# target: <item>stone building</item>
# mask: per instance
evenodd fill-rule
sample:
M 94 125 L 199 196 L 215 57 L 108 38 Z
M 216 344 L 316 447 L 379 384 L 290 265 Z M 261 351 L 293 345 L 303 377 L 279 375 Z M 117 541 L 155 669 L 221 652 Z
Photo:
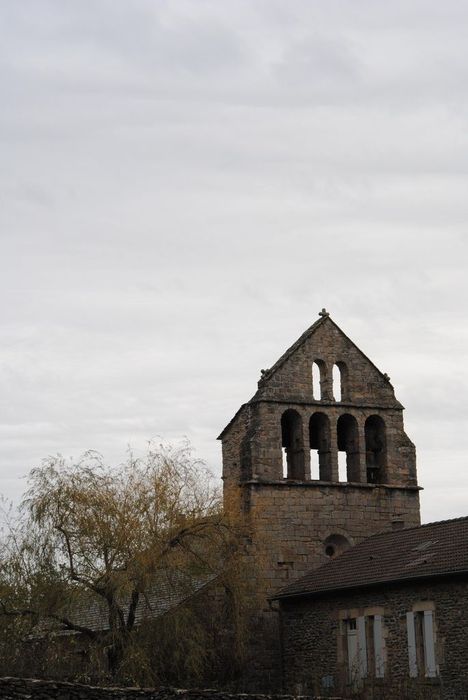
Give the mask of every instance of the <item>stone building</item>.
M 353 690 L 367 689 L 366 697 L 375 699 L 434 698 L 461 700 L 468 697 L 468 627 L 464 619 L 468 606 L 468 518 L 460 518 L 373 536 L 286 587 L 274 596 L 280 605 L 284 688 L 291 692 L 306 693 L 312 689 L 332 690 L 348 697 Z
M 378 369 L 323 310 L 318 319 L 280 358 L 269 370 L 263 370 L 255 396 L 241 407 L 219 437 L 222 442 L 225 503 L 235 503 L 250 526 L 249 555 L 254 565 L 254 582 L 263 602 L 253 625 L 250 669 L 263 686 L 277 682 L 280 663 L 278 616 L 268 603 L 268 597 L 281 587 L 373 534 L 394 528 L 420 525 L 420 515 L 414 446 L 403 429 L 403 406 L 396 399 L 389 377 Z

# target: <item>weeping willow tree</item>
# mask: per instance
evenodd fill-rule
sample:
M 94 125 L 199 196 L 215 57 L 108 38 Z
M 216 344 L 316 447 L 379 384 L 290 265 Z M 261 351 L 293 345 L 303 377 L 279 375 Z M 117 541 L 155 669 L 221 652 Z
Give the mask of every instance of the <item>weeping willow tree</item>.
M 59 456 L 47 459 L 29 475 L 29 486 L 16 519 L 9 519 L 0 566 L 0 616 L 4 631 L 14 627 L 17 635 L 31 639 L 65 633 L 88 641 L 90 647 L 105 654 L 108 677 L 153 681 L 181 676 L 197 679 L 207 667 L 214 668 L 222 645 L 212 642 L 231 636 L 231 651 L 241 652 L 244 609 L 251 597 L 245 588 L 246 577 L 242 574 L 242 527 L 223 509 L 219 488 L 204 464 L 194 459 L 189 445 L 178 447 L 150 444 L 144 456 L 137 458 L 130 452 L 124 464 L 114 469 L 106 465 L 99 453 L 87 452 L 76 463 Z M 140 678 L 129 672 L 139 658 Z M 205 594 L 205 609 L 193 601 Z

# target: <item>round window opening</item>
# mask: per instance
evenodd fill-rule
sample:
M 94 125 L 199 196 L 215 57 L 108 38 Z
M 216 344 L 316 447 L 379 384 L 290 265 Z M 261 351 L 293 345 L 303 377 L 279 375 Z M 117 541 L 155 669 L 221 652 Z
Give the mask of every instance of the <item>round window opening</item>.
M 351 545 L 347 538 L 340 534 L 336 533 L 329 536 L 324 540 L 323 545 L 323 551 L 325 556 L 329 558 L 337 557 L 347 550 Z

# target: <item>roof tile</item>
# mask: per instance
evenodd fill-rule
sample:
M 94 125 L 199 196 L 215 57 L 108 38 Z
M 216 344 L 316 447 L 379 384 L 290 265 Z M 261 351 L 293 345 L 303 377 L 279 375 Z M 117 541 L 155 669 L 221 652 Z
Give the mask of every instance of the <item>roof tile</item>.
M 375 535 L 370 537 L 319 568 L 311 571 L 296 581 L 279 590 L 273 599 L 281 599 L 301 595 L 311 595 L 330 591 L 369 586 L 382 583 L 466 572 L 468 573 L 468 516 Z

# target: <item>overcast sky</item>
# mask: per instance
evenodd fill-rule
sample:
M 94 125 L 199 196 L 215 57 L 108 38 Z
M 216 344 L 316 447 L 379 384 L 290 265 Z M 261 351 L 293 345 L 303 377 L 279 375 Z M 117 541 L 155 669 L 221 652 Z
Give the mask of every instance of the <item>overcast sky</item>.
M 468 319 L 466 270 L 468 247 L 468 5 L 454 0 L 353 0 L 1 0 L 0 13 L 0 492 L 17 500 L 25 487 L 24 475 L 50 453 L 78 456 L 85 448 L 99 449 L 110 462 L 122 461 L 128 444 L 139 450 L 155 435 L 171 441 L 189 437 L 198 455 L 220 474 L 221 455 L 217 435 L 242 403 L 253 395 L 261 368 L 269 367 L 315 319 L 322 306 L 382 371 L 389 373 L 405 412 L 406 429 L 417 448 L 423 521 L 468 514 Z

